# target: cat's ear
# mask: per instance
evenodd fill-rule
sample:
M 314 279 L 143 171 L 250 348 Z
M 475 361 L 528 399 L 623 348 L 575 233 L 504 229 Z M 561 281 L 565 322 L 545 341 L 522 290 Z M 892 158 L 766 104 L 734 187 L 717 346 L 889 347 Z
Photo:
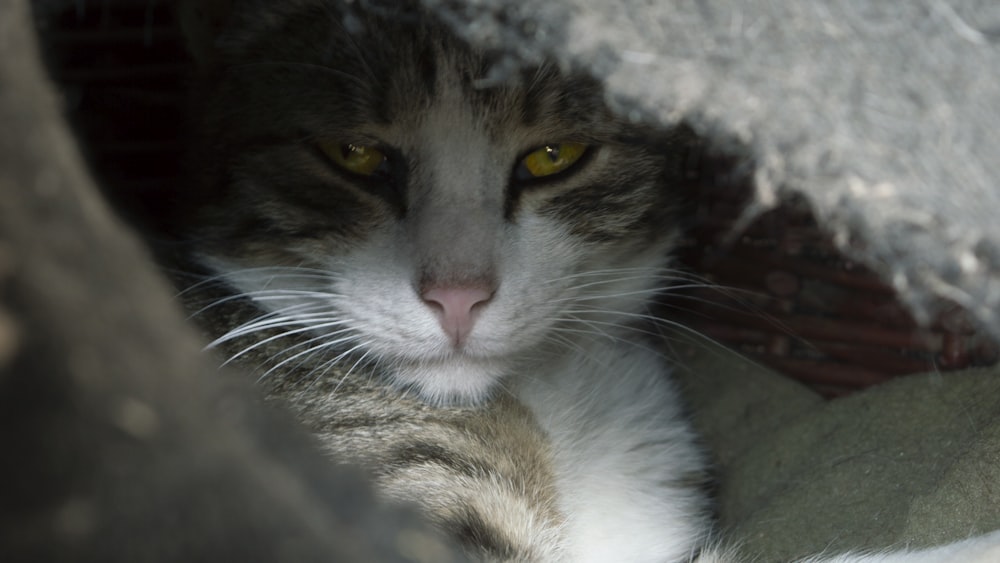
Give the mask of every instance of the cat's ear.
M 178 14 L 181 27 L 188 50 L 201 67 L 211 67 L 217 57 L 216 39 L 229 15 L 234 0 L 179 0 L 178 5 Z

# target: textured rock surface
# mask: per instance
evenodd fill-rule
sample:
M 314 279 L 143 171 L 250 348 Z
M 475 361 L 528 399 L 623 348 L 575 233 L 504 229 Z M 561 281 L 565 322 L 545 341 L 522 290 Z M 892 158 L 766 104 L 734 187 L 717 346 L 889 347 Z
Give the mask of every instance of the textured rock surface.
M 308 437 L 287 416 L 264 407 L 243 383 L 222 376 L 201 352 L 201 345 L 173 302 L 172 293 L 135 238 L 111 215 L 89 178 L 38 64 L 25 1 L 0 1 L 0 237 L 0 444 L 0 559 L 7 561 L 351 561 L 434 562 L 451 560 L 447 546 L 410 514 L 379 507 L 359 476 L 337 468 L 319 456 Z

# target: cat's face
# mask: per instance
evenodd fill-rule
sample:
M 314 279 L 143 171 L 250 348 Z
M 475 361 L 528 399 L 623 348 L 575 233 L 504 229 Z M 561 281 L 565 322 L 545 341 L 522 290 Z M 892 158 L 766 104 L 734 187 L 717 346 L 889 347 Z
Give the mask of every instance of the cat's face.
M 491 64 L 427 21 L 389 22 L 348 13 L 325 2 L 298 2 L 277 12 L 236 14 L 219 42 L 220 70 L 209 90 L 202 183 L 191 187 L 205 195 L 192 230 L 201 261 L 258 302 L 277 322 L 284 318 L 312 325 L 317 352 L 346 364 L 374 362 L 380 371 L 432 401 L 478 401 L 511 370 L 526 370 L 555 351 L 580 347 L 581 337 L 643 313 L 674 236 L 673 160 L 666 151 L 629 143 L 629 128 L 608 113 L 593 82 L 545 68 L 517 74 L 498 84 L 483 83 Z

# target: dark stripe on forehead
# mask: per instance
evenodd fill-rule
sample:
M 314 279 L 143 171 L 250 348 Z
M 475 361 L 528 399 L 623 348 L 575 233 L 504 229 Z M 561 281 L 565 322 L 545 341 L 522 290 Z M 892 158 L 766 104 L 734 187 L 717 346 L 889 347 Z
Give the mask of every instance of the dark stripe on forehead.
M 365 123 L 387 124 L 414 105 L 418 106 L 436 94 L 441 52 L 454 49 L 449 43 L 454 41 L 439 24 L 426 19 L 404 18 L 385 18 L 334 3 L 325 3 L 304 6 L 275 8 L 266 27 L 258 26 L 235 55 L 235 64 L 283 63 L 289 68 L 297 66 L 303 71 L 311 64 L 318 82 L 314 90 L 327 82 L 336 84 L 335 88 L 325 88 L 326 95 L 342 100 L 340 105 L 350 107 L 343 117 Z M 285 88 L 286 92 L 300 94 L 310 92 L 309 88 Z M 274 90 L 283 86 L 278 82 L 274 82 Z
M 439 56 L 433 46 L 425 44 L 421 46 L 418 52 L 417 68 L 419 73 L 419 82 L 423 88 L 423 93 L 428 97 L 433 97 L 437 95 L 438 79 L 438 65 L 437 60 Z
M 418 115 L 439 95 L 441 77 L 447 56 L 455 49 L 451 44 L 454 40 L 446 34 L 440 25 L 427 20 L 421 22 L 371 19 L 366 23 L 368 30 L 355 36 L 359 51 L 375 75 L 378 86 L 372 93 L 372 98 L 378 98 L 377 108 L 381 122 L 390 123 Z
M 525 125 L 532 126 L 537 124 L 548 112 L 553 96 L 557 91 L 554 86 L 558 78 L 558 74 L 553 67 L 547 65 L 522 72 L 522 85 L 523 94 L 521 98 L 521 108 L 520 112 L 522 121 Z

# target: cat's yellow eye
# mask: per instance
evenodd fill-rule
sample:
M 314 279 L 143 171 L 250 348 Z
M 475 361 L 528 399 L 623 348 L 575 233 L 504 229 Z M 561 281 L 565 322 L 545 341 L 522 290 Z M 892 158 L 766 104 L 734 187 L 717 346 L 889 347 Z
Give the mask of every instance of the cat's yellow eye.
M 569 169 L 586 153 L 587 145 L 580 143 L 568 142 L 546 145 L 535 150 L 526 156 L 520 163 L 531 177 L 540 178 L 554 175 Z
M 384 153 L 375 147 L 360 145 L 329 142 L 320 142 L 320 149 L 338 166 L 351 173 L 363 176 L 373 176 L 387 160 Z

